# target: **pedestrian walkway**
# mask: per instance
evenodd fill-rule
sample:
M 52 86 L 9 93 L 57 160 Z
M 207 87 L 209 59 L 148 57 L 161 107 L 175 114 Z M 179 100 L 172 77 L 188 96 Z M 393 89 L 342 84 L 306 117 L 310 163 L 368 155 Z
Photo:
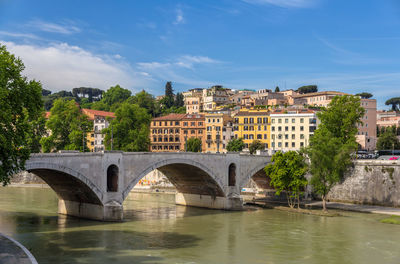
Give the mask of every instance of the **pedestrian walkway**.
M 350 211 L 351 211 L 380 214 L 400 216 L 400 208 L 389 207 L 379 206 L 367 205 L 353 204 L 347 203 L 331 202 L 327 202 L 327 208 L 330 209 L 336 209 Z M 308 203 L 307 202 L 306 207 L 321 207 L 322 209 L 322 201 L 316 201 L 314 202 Z
M 3 264 L 12 264 L 16 263 L 21 264 L 38 264 L 37 262 L 31 253 L 22 245 L 20 243 L 9 237 L 0 233 L 0 263 Z

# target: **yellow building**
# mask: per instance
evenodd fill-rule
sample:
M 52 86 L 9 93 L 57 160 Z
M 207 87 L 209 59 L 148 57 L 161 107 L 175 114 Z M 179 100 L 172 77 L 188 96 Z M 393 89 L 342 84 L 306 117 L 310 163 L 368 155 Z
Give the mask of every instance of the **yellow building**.
M 235 138 L 242 138 L 245 145 L 246 150 L 254 140 L 260 140 L 264 145 L 266 149 L 270 148 L 270 122 L 269 111 L 264 109 L 257 110 L 255 109 L 247 109 L 239 111 L 234 117 L 235 129 L 234 133 Z
M 206 137 L 206 146 L 205 151 L 214 153 L 227 152 L 226 147 L 228 143 L 233 137 L 233 125 L 232 123 L 233 119 L 229 115 L 221 113 L 209 113 L 205 115 Z

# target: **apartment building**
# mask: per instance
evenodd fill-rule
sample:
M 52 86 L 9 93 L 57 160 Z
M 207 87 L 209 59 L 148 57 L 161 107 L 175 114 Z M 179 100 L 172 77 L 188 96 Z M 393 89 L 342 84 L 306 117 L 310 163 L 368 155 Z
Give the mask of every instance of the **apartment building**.
M 213 111 L 217 108 L 215 107 L 226 104 L 229 104 L 230 100 L 229 98 L 233 93 L 231 89 L 225 88 L 219 85 L 217 85 L 208 89 L 204 89 L 202 99 L 203 97 L 203 110 L 206 111 Z
M 82 113 L 86 115 L 89 120 L 93 122 L 93 130 L 87 134 L 87 146 L 91 152 L 105 151 L 104 139 L 105 135 L 101 133 L 104 128 L 108 128 L 110 124 L 109 119 L 115 118 L 114 112 L 109 112 L 90 109 L 81 109 Z
M 309 145 L 310 139 L 317 127 L 317 119 L 315 111 L 307 109 L 278 109 L 270 114 L 271 124 L 271 147 L 273 154 L 277 151 L 283 151 L 298 150 Z
M 400 127 L 400 113 L 398 113 L 394 111 L 377 111 L 377 126 L 380 127 L 389 127 L 393 126 Z
M 255 109 L 243 109 L 237 113 L 234 117 L 234 134 L 235 138 L 242 138 L 245 145 L 245 149 L 248 149 L 249 145 L 255 140 L 260 140 L 264 145 L 267 150 L 270 146 L 270 122 L 269 111 L 264 109 L 257 110 Z
M 176 152 L 185 150 L 183 145 L 182 147 L 181 132 L 182 121 L 186 114 L 168 114 L 170 115 L 154 118 L 153 118 L 150 124 L 150 152 Z
M 331 91 L 324 91 L 320 92 L 317 92 L 304 94 L 294 95 L 292 96 L 293 100 L 298 99 L 296 100 L 303 99 L 305 104 L 315 106 L 327 107 L 328 105 L 335 96 L 338 96 L 349 95 L 349 94 L 341 92 Z
M 206 148 L 205 139 L 205 118 L 204 114 L 185 114 L 183 118 L 182 119 L 182 123 L 180 136 L 181 144 L 180 146 L 182 150 L 186 150 L 186 141 L 191 138 L 198 138 L 201 140 L 202 144 L 202 152 L 204 152 Z
M 365 113 L 361 120 L 363 123 L 358 125 L 357 141 L 360 145 L 362 149 L 367 150 L 373 150 L 376 148 L 377 136 L 377 108 L 376 110 L 377 105 L 375 99 L 361 99 L 361 106 L 365 109 Z
M 184 97 L 184 102 L 186 109 L 186 113 L 190 114 L 194 114 L 198 113 L 203 112 L 203 89 L 201 88 L 195 88 L 193 89 L 188 90 L 190 91 L 184 92 L 182 93 Z
M 206 113 L 205 116 L 206 136 L 206 140 L 205 151 L 215 153 L 227 152 L 226 147 L 229 141 L 234 137 L 233 132 L 233 120 L 231 116 L 223 113 Z

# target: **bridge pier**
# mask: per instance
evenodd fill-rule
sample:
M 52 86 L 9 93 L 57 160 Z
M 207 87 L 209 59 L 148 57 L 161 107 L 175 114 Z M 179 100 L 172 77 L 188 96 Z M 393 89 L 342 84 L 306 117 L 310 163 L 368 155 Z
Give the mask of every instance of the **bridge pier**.
M 220 197 L 218 196 L 214 197 L 207 195 L 192 194 L 182 193 L 176 193 L 175 200 L 177 205 L 191 206 L 198 207 L 214 209 L 233 210 L 241 210 L 243 207 L 243 201 L 241 197 Z
M 112 202 L 105 205 L 94 204 L 71 201 L 59 199 L 58 206 L 58 213 L 72 216 L 94 220 L 105 221 L 123 221 L 123 206 L 116 202 Z

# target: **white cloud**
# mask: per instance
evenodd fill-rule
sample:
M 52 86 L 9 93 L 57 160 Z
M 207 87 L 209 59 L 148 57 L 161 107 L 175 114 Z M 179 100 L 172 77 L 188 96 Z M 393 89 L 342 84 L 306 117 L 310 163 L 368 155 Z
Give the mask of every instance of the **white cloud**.
M 220 61 L 212 59 L 212 58 L 205 56 L 197 56 L 185 55 L 180 57 L 179 57 L 175 64 L 182 67 L 189 68 L 193 68 L 193 65 L 196 64 L 204 64 L 219 63 Z
M 33 39 L 40 39 L 39 37 L 33 34 L 25 33 L 19 33 L 3 31 L 0 31 L 0 36 L 4 36 L 16 38 L 20 38 Z
M 54 91 L 65 90 L 69 90 L 75 87 L 86 86 L 95 87 L 103 89 L 107 89 L 111 86 L 118 84 L 128 89 L 137 87 L 137 88 L 145 86 L 148 82 L 146 76 L 135 71 L 126 63 L 120 59 L 117 61 L 111 56 L 94 54 L 76 46 L 72 46 L 66 43 L 58 44 L 53 44 L 46 46 L 40 46 L 20 44 L 9 42 L 0 41 L 7 46 L 9 51 L 22 59 L 26 67 L 24 73 L 31 79 L 40 80 L 44 88 Z
M 40 20 L 33 20 L 26 25 L 29 27 L 31 27 L 39 30 L 42 31 L 54 33 L 65 34 L 71 34 L 78 33 L 82 30 L 81 29 L 74 25 L 63 23 L 64 24 L 59 24 L 47 22 Z
M 286 8 L 304 8 L 311 7 L 315 4 L 315 0 L 242 0 L 245 2 L 252 4 L 264 5 L 267 4 L 273 5 Z
M 177 8 L 176 11 L 176 17 L 174 22 L 172 23 L 176 24 L 174 25 L 181 24 L 185 23 L 184 15 L 182 10 L 181 8 Z

